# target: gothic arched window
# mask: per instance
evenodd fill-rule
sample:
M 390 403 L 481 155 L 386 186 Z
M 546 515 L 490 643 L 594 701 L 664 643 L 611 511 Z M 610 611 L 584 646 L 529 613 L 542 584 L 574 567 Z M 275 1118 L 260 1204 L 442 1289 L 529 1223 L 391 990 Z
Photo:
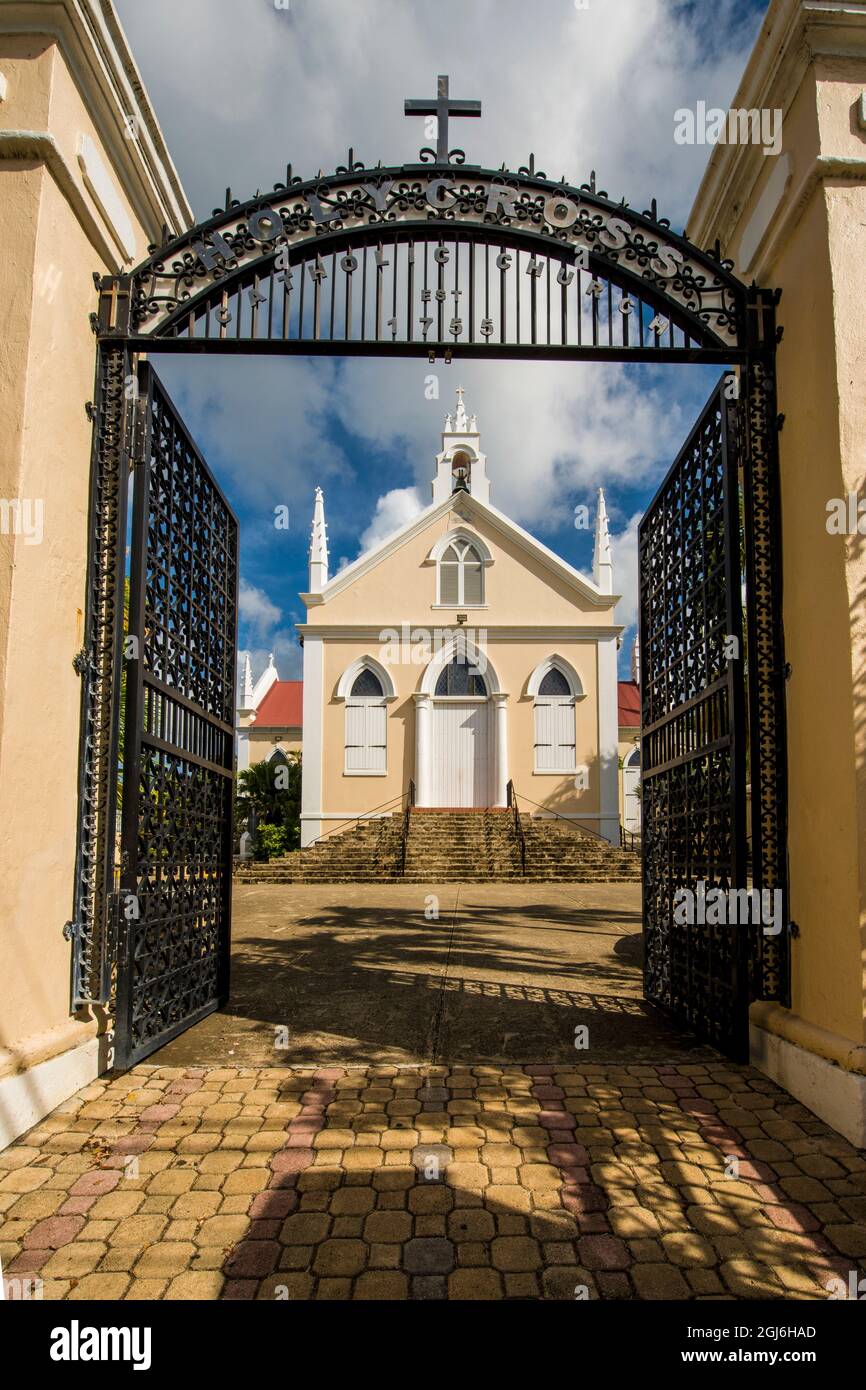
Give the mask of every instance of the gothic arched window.
M 472 543 L 459 539 L 451 543 L 443 553 L 439 561 L 439 604 L 448 606 L 477 605 L 484 603 L 484 567 L 481 555 Z
M 453 657 L 448 664 L 443 667 L 438 676 L 434 693 L 438 697 L 487 697 L 488 693 L 486 684 L 483 677 L 475 666 L 472 658 L 467 655 Z
M 370 668 L 365 668 L 359 673 L 354 682 L 350 694 L 350 698 L 377 698 L 381 699 L 384 693 L 378 676 Z

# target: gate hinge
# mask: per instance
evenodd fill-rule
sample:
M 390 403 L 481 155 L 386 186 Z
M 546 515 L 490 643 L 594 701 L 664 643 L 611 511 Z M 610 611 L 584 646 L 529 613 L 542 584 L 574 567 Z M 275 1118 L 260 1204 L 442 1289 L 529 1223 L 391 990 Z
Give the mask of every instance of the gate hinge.
M 777 429 L 780 433 L 783 429 L 786 417 L 784 413 L 779 413 L 777 417 Z
M 783 678 L 787 681 L 792 678 L 793 669 L 790 662 L 786 662 L 783 667 Z
M 72 662 L 73 668 L 80 677 L 84 676 L 87 669 L 87 650 L 83 647 L 75 656 Z
M 74 920 L 69 920 L 63 925 L 62 933 L 65 940 L 70 941 L 76 940 L 79 936 L 81 932 L 81 923 Z
M 90 423 L 94 423 L 96 416 L 96 412 L 94 404 L 91 400 L 85 403 L 85 411 L 87 418 Z
M 789 936 L 793 939 L 799 938 L 801 934 L 799 924 L 793 920 L 788 923 L 788 930 Z
M 146 460 L 147 418 L 147 398 L 138 395 L 134 402 L 132 417 L 131 433 L 130 462 L 135 466 L 142 466 Z
M 128 933 L 122 930 L 122 925 L 124 921 L 123 900 L 129 896 L 125 889 L 120 888 L 111 895 L 110 916 L 111 937 L 114 948 L 115 957 L 119 965 L 125 965 L 128 958 Z

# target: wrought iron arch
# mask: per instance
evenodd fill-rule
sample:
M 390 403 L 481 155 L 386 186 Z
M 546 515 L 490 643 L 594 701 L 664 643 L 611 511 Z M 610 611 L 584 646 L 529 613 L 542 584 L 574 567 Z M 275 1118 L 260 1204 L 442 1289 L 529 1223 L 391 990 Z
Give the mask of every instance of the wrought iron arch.
M 740 282 L 718 248 L 702 250 L 674 231 L 654 206 L 642 212 L 613 201 L 592 182 L 574 187 L 524 167 L 517 173 L 466 166 L 416 165 L 367 169 L 356 163 L 310 181 L 293 178 L 243 203 L 228 198 L 227 207 L 159 249 L 127 276 L 103 278 L 97 332 L 104 339 L 123 338 L 135 350 L 159 340 L 161 350 L 314 353 L 425 355 L 581 357 L 632 360 L 742 361 L 749 347 L 770 344 L 765 330 L 773 298 Z

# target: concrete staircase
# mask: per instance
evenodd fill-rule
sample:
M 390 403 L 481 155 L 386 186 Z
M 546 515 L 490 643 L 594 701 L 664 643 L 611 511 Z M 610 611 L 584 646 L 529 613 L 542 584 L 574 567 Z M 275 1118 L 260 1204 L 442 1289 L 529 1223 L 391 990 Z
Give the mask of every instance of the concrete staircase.
M 524 829 L 526 849 L 526 880 L 536 882 L 606 882 L 639 881 L 641 877 L 641 860 L 638 854 L 612 846 L 606 841 L 580 831 L 565 821 L 536 819 L 523 815 L 520 819 Z
M 511 810 L 418 810 L 410 813 L 405 868 L 402 861 L 403 814 L 398 814 L 362 822 L 342 832 L 336 832 L 318 844 L 264 863 L 238 866 L 235 875 L 238 882 L 353 883 L 399 881 L 418 883 L 473 882 L 616 882 L 640 880 L 641 858 L 557 820 L 534 820 L 526 814 L 521 816 L 525 845 L 525 875 L 522 869 L 520 843 Z
M 405 882 L 497 882 L 522 879 L 519 847 L 510 812 L 498 810 L 422 810 L 413 810 L 410 819 L 406 861 Z
M 403 816 L 398 814 L 360 822 L 341 832 L 332 832 L 330 836 L 305 849 L 292 852 L 264 863 L 251 863 L 235 865 L 235 881 L 250 883 L 278 882 L 289 883 L 358 883 L 396 880 L 401 876 Z

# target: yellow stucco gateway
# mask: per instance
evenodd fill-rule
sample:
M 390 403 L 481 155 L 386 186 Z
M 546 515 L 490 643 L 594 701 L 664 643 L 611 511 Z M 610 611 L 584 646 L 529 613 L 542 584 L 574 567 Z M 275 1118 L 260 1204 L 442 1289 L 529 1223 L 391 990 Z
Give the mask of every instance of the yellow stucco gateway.
M 764 998 L 751 1006 L 753 1059 L 854 1142 L 866 1142 L 866 747 L 863 535 L 837 535 L 827 525 L 827 507 L 861 488 L 865 417 L 860 377 L 864 348 L 859 286 L 866 212 L 866 8 L 838 0 L 773 0 L 733 105 L 782 113 L 781 152 L 743 143 L 715 148 L 690 219 L 688 245 L 647 215 L 610 207 L 594 222 L 595 184 L 568 197 L 539 177 L 484 172 L 467 195 L 457 169 L 341 171 L 328 188 L 285 186 L 272 207 L 235 205 L 195 239 L 191 294 L 148 248 L 178 245 L 193 220 L 111 5 L 90 0 L 16 3 L 3 6 L 0 121 L 0 290 L 8 327 L 0 342 L 0 492 L 17 520 L 0 533 L 0 873 L 4 886 L 0 965 L 5 986 L 0 1038 L 0 1143 L 26 1128 L 107 1065 L 105 990 L 70 1002 L 70 940 L 63 935 L 87 837 L 108 847 L 87 888 L 101 915 L 87 938 L 73 920 L 78 957 L 112 975 L 107 917 L 113 803 L 103 795 L 100 826 L 78 765 L 82 671 L 89 663 L 107 690 L 119 691 L 118 597 L 88 574 L 88 546 L 110 565 L 119 532 L 103 535 L 84 404 L 93 393 L 93 342 L 87 318 L 98 303 L 99 356 L 118 398 L 134 357 L 156 346 L 182 351 L 216 324 L 208 351 L 269 350 L 256 297 L 240 319 L 242 297 L 272 265 L 277 231 L 290 237 L 312 327 L 289 341 L 291 314 L 283 312 L 279 350 L 302 353 L 323 322 L 324 251 L 331 246 L 348 291 L 368 249 L 372 276 L 384 210 L 443 268 L 448 219 L 461 201 L 468 229 L 493 228 L 501 273 L 551 280 L 561 292 L 592 273 L 590 305 L 524 351 L 581 359 L 597 350 L 599 275 L 617 290 L 622 318 L 605 349 L 613 361 L 633 350 L 622 341 L 652 303 L 656 326 L 640 354 L 739 363 L 748 390 L 743 422 L 758 414 L 771 344 L 753 322 L 772 312 L 773 297 L 747 283 L 781 289 L 785 336 L 778 355 L 778 404 L 787 419 L 781 441 L 781 574 L 771 573 L 773 633 L 750 645 L 750 691 L 762 684 L 767 722 L 752 742 L 756 864 L 769 843 L 775 884 L 790 882 L 790 1008 Z M 331 579 L 322 498 L 316 504 L 304 641 L 304 843 L 339 821 L 399 803 L 413 786 L 418 805 L 502 805 L 509 783 L 541 814 L 555 810 L 613 837 L 619 809 L 615 599 L 600 505 L 593 579 L 584 579 L 495 509 L 479 434 L 461 403 L 442 440 L 431 505 L 408 527 Z M 93 702 L 82 745 L 94 792 L 115 779 L 111 699 Z M 95 456 L 119 477 L 126 457 L 124 410 L 98 418 Z M 382 348 L 426 357 L 434 314 L 424 312 Z M 498 329 L 492 313 L 477 316 L 474 356 L 506 340 L 504 294 Z M 618 254 L 648 234 L 666 244 L 640 274 Z M 50 773 L 33 777 L 33 727 L 52 730 Z M 438 311 L 437 348 L 459 351 L 463 323 Z M 544 223 L 532 231 L 504 224 L 539 201 Z M 106 606 L 105 626 L 87 618 L 87 590 Z M 700 247 L 719 241 L 739 278 Z M 246 342 L 226 334 L 233 310 Z M 753 348 L 764 354 L 757 377 L 747 361 Z M 787 1000 L 787 957 L 775 998 Z M 776 429 L 758 420 L 764 448 Z
M 489 470 L 475 416 L 468 417 L 460 388 L 456 412 L 446 419 L 429 508 L 358 560 L 329 579 L 324 499 L 317 489 L 310 554 L 310 591 L 302 596 L 309 618 L 299 626 L 304 648 L 302 845 L 308 845 L 339 822 L 371 814 L 389 814 L 409 795 L 419 808 L 505 807 L 510 782 L 524 809 L 566 817 L 619 844 L 617 775 L 617 647 L 622 628 L 616 625 L 608 525 L 603 493 L 599 492 L 593 578 L 588 580 L 495 508 L 489 500 L 496 465 Z

